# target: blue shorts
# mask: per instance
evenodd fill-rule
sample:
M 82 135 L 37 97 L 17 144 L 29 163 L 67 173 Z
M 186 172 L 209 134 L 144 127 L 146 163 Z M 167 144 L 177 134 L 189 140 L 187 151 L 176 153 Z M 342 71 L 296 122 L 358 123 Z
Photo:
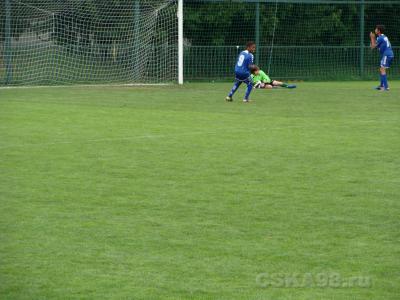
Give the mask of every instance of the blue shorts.
M 394 57 L 392 56 L 383 56 L 381 59 L 380 63 L 380 67 L 387 68 L 389 68 L 392 62 Z
M 243 82 L 247 84 L 252 82 L 252 79 L 250 73 L 235 73 L 235 77 L 236 81 Z

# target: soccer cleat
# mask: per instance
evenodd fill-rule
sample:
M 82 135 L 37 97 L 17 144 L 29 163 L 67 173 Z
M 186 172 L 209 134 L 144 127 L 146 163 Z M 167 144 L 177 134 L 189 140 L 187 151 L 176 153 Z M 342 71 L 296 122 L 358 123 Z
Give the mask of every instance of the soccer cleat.
M 233 98 L 228 96 L 224 99 L 228 102 L 232 102 L 233 100 Z
M 389 88 L 379 87 L 374 88 L 379 91 L 389 91 L 390 89 Z
M 291 89 L 298 87 L 296 85 L 292 84 L 288 85 L 285 87 Z
M 243 103 L 249 103 L 250 101 L 251 100 L 245 99 L 243 99 Z

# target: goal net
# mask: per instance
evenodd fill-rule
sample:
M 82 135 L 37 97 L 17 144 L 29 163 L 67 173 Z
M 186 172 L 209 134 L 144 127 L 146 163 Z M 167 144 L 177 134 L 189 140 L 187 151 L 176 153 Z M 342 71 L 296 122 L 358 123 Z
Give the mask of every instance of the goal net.
M 176 82 L 181 78 L 182 70 L 180 63 L 183 59 L 183 74 L 186 81 L 230 80 L 237 56 L 248 40 L 254 40 L 257 44 L 256 63 L 274 78 L 305 80 L 334 80 L 375 79 L 380 55 L 369 49 L 369 33 L 378 24 L 386 24 L 386 33 L 392 44 L 396 57 L 400 57 L 400 0 L 183 0 L 183 35 L 178 24 L 178 0 L 1 0 L 0 5 L 0 85 L 74 84 L 103 83 L 163 83 Z M 400 65 L 395 61 L 389 73 L 392 79 L 400 78 Z
M 28 84 L 33 85 L 41 84 L 138 83 L 162 83 L 177 81 L 177 5 L 176 0 L 121 0 L 117 1 L 65 0 L 3 0 L 0 9 L 0 30 L 2 38 L 0 42 L 0 83 L 16 85 Z
M 185 0 L 184 11 L 185 55 L 185 80 L 220 80 L 233 77 L 232 70 L 239 53 L 244 47 L 247 41 L 254 40 L 257 44 L 256 62 L 274 78 L 305 80 L 330 80 L 375 79 L 379 65 L 379 53 L 370 49 L 369 33 L 374 30 L 376 24 L 386 25 L 386 33 L 392 44 L 396 57 L 400 57 L 400 1 L 380 0 L 246 0 L 239 1 L 222 0 Z M 400 64 L 394 62 L 389 72 L 392 78 L 400 78 Z

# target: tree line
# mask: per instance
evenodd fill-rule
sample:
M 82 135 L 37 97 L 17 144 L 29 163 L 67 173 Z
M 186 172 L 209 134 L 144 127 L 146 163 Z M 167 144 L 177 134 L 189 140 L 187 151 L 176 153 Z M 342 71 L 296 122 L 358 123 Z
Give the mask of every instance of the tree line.
M 101 44 L 123 43 L 127 40 L 135 40 L 135 34 L 141 34 L 135 29 L 138 23 L 141 31 L 146 30 L 146 23 L 143 22 L 144 16 L 149 17 L 149 13 L 161 4 L 158 0 L 140 0 L 137 7 L 135 0 L 26 0 L 22 1 L 10 0 L 12 4 L 11 17 L 12 36 L 16 39 L 28 31 L 43 34 L 47 30 L 51 40 L 59 44 L 72 44 L 76 43 L 89 44 L 94 42 Z M 273 38 L 275 45 L 290 45 L 294 46 L 321 45 L 355 46 L 360 44 L 360 4 L 304 4 L 284 3 L 275 5 L 274 3 L 260 3 L 259 35 L 261 43 L 268 45 Z M 256 3 L 234 2 L 228 0 L 220 2 L 196 1 L 185 1 L 184 10 L 184 28 L 185 44 L 190 45 L 214 46 L 237 45 L 244 45 L 247 40 L 256 38 Z M 393 45 L 400 45 L 400 36 L 397 31 L 400 26 L 400 4 L 380 4 L 369 4 L 365 5 L 365 27 L 363 35 L 368 45 L 368 34 L 376 24 L 386 24 L 387 32 Z M 176 4 L 171 1 L 171 5 L 164 8 L 169 13 L 162 13 L 155 34 L 166 35 L 171 28 L 163 28 L 163 18 L 175 17 Z M 1 40 L 5 39 L 5 0 L 0 3 L 0 26 Z M 176 36 L 171 34 L 171 43 L 175 42 Z

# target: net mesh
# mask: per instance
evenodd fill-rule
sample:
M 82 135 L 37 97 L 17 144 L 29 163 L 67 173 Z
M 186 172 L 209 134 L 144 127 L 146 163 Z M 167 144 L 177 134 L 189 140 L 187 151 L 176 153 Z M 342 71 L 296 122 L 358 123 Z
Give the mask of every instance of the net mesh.
M 184 77 L 186 81 L 197 80 L 230 80 L 237 55 L 248 40 L 255 40 L 257 44 L 256 62 L 274 78 L 308 80 L 331 80 L 374 79 L 379 65 L 379 53 L 369 49 L 369 33 L 376 24 L 384 24 L 394 49 L 395 57 L 399 56 L 400 1 L 378 0 L 267 0 L 258 2 L 254 0 L 184 0 Z M 0 84 L 130 83 L 147 83 L 176 82 L 178 70 L 177 23 L 177 0 L 2 0 L 0 4 Z M 400 66 L 395 58 L 390 74 L 391 78 L 400 78 Z M 7 34 L 7 19 L 10 20 L 10 30 Z M 8 1 L 10 8 L 5 7 Z M 6 18 L 8 10 L 10 17 Z
M 253 2 L 237 1 L 201 1 L 187 0 L 185 6 L 185 80 L 216 80 L 232 77 L 232 70 L 237 56 L 248 40 L 257 40 L 256 62 L 274 78 L 308 80 L 332 80 L 371 79 L 376 77 L 376 71 L 379 66 L 379 53 L 369 49 L 369 32 L 373 30 L 376 24 L 385 24 L 387 29 L 386 33 L 394 46 L 395 56 L 399 56 L 400 37 L 399 33 L 400 23 L 400 1 L 365 1 L 363 6 L 361 1 L 304 1 L 307 3 L 284 1 Z M 400 78 L 399 64 L 394 63 L 390 71 L 392 78 Z M 259 24 L 257 27 L 257 9 L 259 9 Z
M 10 1 L 11 19 L 11 41 L 7 47 L 6 16 L 6 8 L 3 0 L 1 11 L 3 58 L 0 65 L 0 77 L 5 82 L 13 84 L 52 84 L 75 83 L 153 83 L 175 81 L 177 77 L 177 46 L 176 1 L 171 0 L 109 1 L 88 1 L 30 0 L 19 1 Z M 12 75 L 7 68 L 7 55 L 11 56 Z

